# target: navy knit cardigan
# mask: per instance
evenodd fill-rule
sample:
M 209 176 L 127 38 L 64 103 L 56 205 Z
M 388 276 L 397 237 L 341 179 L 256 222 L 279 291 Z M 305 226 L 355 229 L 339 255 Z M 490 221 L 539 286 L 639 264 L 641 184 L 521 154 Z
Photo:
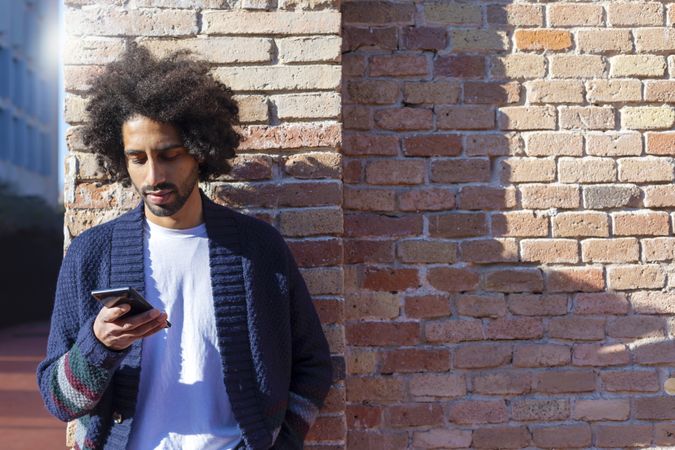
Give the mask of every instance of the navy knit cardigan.
M 209 243 L 210 265 L 219 349 L 222 358 L 225 386 L 247 449 L 302 449 L 304 438 L 326 396 L 331 383 L 331 366 L 329 348 L 308 291 L 289 250 L 279 233 L 269 224 L 213 203 L 202 192 L 203 212 Z M 138 207 L 114 220 L 88 230 L 73 241 L 62 264 L 58 282 L 46 357 L 38 367 L 37 375 L 40 392 L 49 411 L 63 421 L 77 420 L 76 449 L 125 449 L 132 425 L 139 383 L 142 339 L 123 351 L 110 351 L 93 335 L 93 321 L 101 307 L 90 295 L 90 290 L 130 286 L 144 294 L 143 230 L 144 210 L 142 202 Z M 245 292 L 233 296 L 228 289 L 233 264 L 240 264 Z

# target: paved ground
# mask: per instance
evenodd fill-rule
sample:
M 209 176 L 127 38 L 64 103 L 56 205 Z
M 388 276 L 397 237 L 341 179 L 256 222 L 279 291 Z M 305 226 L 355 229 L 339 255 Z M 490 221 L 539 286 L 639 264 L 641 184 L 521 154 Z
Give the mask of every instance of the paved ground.
M 50 416 L 43 405 L 36 386 L 35 370 L 45 353 L 48 330 L 48 323 L 33 323 L 10 328 L 0 329 L 0 446 L 4 450 L 65 450 L 65 424 Z

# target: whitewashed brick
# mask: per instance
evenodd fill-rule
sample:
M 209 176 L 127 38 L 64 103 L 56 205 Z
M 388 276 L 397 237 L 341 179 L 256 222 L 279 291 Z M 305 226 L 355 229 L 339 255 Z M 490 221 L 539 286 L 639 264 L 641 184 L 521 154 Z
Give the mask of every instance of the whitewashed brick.
M 207 34 L 261 35 L 307 35 L 340 34 L 341 14 L 337 11 L 318 11 L 290 12 L 286 11 L 270 12 L 263 12 L 241 11 L 204 11 L 202 15 L 203 21 L 203 32 Z

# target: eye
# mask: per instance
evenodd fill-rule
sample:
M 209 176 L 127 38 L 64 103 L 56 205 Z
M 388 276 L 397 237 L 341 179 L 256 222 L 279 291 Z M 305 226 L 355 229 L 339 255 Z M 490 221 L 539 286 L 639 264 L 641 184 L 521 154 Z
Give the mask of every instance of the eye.
M 145 163 L 147 161 L 143 158 L 130 158 L 129 161 L 131 164 L 136 165 L 141 165 Z

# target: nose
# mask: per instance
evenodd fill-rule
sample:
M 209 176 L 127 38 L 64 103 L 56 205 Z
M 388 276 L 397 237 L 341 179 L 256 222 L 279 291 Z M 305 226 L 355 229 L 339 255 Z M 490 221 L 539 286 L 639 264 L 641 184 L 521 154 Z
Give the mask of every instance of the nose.
M 155 186 L 166 181 L 166 176 L 165 169 L 160 161 L 154 158 L 150 158 L 147 163 L 146 185 L 151 186 Z

